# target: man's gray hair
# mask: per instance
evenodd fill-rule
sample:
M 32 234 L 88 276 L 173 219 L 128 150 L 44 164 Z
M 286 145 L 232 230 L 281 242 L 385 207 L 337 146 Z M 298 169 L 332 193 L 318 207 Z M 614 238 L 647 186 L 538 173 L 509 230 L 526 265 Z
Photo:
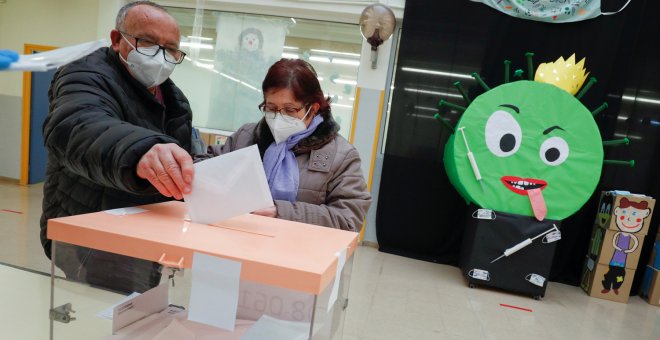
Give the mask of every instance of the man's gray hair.
M 164 12 L 169 13 L 164 7 L 158 4 L 151 1 L 145 0 L 141 0 L 139 1 L 135 1 L 127 4 L 122 7 L 119 11 L 116 18 L 116 30 L 123 30 L 124 21 L 127 14 L 130 9 L 136 6 L 141 5 L 147 5 L 160 10 Z

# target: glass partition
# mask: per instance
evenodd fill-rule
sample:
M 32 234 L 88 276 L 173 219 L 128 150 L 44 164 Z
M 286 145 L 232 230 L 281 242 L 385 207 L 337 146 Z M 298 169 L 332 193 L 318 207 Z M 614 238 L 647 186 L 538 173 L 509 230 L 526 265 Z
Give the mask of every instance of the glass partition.
M 362 39 L 358 25 L 317 21 L 296 18 L 259 15 L 179 8 L 167 8 L 181 26 L 181 49 L 187 53 L 185 61 L 177 67 L 172 78 L 187 96 L 193 109 L 193 124 L 204 132 L 221 136 L 210 141 L 210 144 L 223 143 L 223 137 L 230 134 L 244 124 L 259 121 L 261 114 L 257 107 L 262 102 L 261 84 L 269 66 L 281 58 L 301 58 L 311 63 L 316 70 L 322 89 L 332 100 L 332 113 L 341 127 L 340 134 L 348 139 L 350 135 Z
M 69 277 L 51 276 L 50 334 L 52 339 L 67 339 L 76 338 L 149 339 L 160 336 L 172 336 L 178 332 L 188 332 L 197 336 L 211 336 L 215 339 L 260 339 L 264 330 L 275 331 L 292 339 L 342 339 L 345 311 L 348 304 L 348 295 L 354 256 L 349 257 L 340 272 L 341 278 L 335 287 L 334 278 L 319 295 L 246 280 L 240 281 L 235 326 L 233 332 L 189 320 L 193 270 L 189 268 L 181 270 L 162 266 L 154 262 L 53 241 L 54 266 L 65 271 Z M 113 267 L 91 265 L 88 260 L 93 257 L 95 262 L 115 259 L 120 256 L 126 261 L 117 261 Z M 147 304 L 142 301 L 133 303 L 126 300 L 148 291 L 151 301 Z M 167 304 L 159 307 L 157 294 L 161 294 Z M 113 305 L 117 307 L 113 315 Z

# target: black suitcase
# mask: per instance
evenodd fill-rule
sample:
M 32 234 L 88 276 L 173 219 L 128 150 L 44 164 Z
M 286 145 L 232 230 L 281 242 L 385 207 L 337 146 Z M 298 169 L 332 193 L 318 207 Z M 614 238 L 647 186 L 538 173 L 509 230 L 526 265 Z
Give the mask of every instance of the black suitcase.
M 556 242 L 561 236 L 559 229 L 560 221 L 547 219 L 540 222 L 532 217 L 486 210 L 472 206 L 469 211 L 473 214 L 467 218 L 459 264 L 471 288 L 477 285 L 488 286 L 531 296 L 537 300 L 544 296 L 555 250 Z M 531 239 L 540 236 L 526 246 L 508 256 L 503 256 L 497 261 L 491 262 L 504 254 L 505 250 L 513 247 L 527 239 Z

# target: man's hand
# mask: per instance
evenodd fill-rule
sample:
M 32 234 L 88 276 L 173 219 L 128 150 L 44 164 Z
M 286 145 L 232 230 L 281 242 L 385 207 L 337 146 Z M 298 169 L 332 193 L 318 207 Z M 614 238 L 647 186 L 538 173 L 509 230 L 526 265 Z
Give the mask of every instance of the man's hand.
M 190 193 L 191 189 L 191 184 L 194 173 L 193 161 L 189 153 L 177 145 L 173 144 L 156 144 L 146 153 L 141 158 L 137 166 L 137 175 L 141 178 L 148 180 L 162 195 L 178 199 L 182 199 L 184 194 Z
M 18 56 L 17 52 L 9 50 L 0 50 L 0 70 L 7 69 L 11 63 L 16 61 L 18 60 Z
M 277 217 L 277 211 L 276 206 L 272 206 L 267 208 L 262 209 L 252 212 L 252 214 L 264 216 L 269 217 L 273 217 L 273 218 Z

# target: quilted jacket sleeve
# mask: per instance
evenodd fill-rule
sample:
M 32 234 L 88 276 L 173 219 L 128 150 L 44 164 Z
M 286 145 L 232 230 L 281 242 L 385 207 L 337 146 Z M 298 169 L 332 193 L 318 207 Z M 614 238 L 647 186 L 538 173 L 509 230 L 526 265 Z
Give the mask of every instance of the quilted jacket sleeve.
M 135 170 L 137 163 L 143 154 L 157 143 L 178 143 L 176 139 L 159 132 L 133 124 L 125 115 L 124 109 L 119 100 L 132 100 L 124 92 L 118 93 L 119 86 L 103 75 L 92 71 L 70 72 L 56 75 L 49 91 L 50 111 L 43 127 L 44 140 L 47 150 L 60 160 L 62 165 L 72 172 L 104 186 L 135 193 L 151 194 L 156 190 L 145 181 L 137 177 Z M 146 115 L 154 113 L 145 112 Z
M 361 171 L 359 153 L 352 147 L 345 155 L 338 168 L 328 182 L 325 202 L 320 205 L 302 202 L 291 203 L 287 201 L 278 200 L 274 201 L 277 209 L 278 218 L 358 232 L 360 231 L 368 209 L 371 203 L 371 197 Z

